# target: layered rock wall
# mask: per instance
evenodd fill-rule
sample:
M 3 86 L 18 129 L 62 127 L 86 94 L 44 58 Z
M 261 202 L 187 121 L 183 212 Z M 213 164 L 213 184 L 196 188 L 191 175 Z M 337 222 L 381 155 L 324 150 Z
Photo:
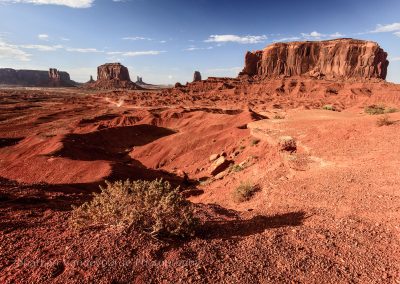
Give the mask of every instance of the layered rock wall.
M 61 72 L 56 69 L 52 68 L 48 71 L 32 70 L 17 70 L 9 68 L 0 68 L 0 84 L 7 85 L 27 86 L 44 87 L 68 87 L 76 85 L 70 78 L 70 75 L 66 72 Z
M 114 79 L 122 81 L 131 81 L 130 78 L 128 68 L 119 63 L 108 63 L 103 65 L 102 65 L 97 68 L 98 72 L 97 80 L 101 81 L 114 80 Z
M 363 78 L 361 79 L 374 78 L 385 79 L 387 74 L 387 68 L 389 63 L 387 59 L 387 54 L 376 42 L 351 39 L 336 39 L 338 40 L 277 43 L 273 44 L 260 51 L 248 52 L 245 57 L 245 66 L 240 75 L 257 76 L 263 78 L 269 77 L 269 78 L 289 76 L 306 76 L 332 78 L 341 78 L 345 79 L 354 78 Z

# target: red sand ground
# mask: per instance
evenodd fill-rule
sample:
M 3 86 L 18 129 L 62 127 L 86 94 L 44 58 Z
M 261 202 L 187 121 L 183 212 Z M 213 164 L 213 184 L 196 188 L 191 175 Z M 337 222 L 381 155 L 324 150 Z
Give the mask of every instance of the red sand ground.
M 267 84 L 242 85 L 237 82 L 195 83 L 188 88 L 146 92 L 110 92 L 94 93 L 70 89 L 1 90 L 0 112 L 0 283 L 217 283 L 400 283 L 400 190 L 400 112 L 389 115 L 394 124 L 380 127 L 376 125 L 377 117 L 363 114 L 363 106 L 378 102 L 393 107 L 400 107 L 400 87 L 389 83 L 346 83 L 292 79 L 271 81 Z M 72 205 L 81 205 L 105 180 L 128 179 L 151 179 L 162 177 L 183 188 L 196 207 L 202 222 L 196 237 L 189 240 L 157 240 L 142 234 L 129 234 L 113 229 L 90 228 L 80 231 L 72 230 L 68 223 Z M 230 173 L 217 180 L 209 179 L 209 155 L 222 152 L 236 164 L 244 162 L 244 170 Z M 230 193 L 243 181 L 249 181 L 261 188 L 250 201 L 236 204 Z M 291 154 L 278 151 L 277 144 L 281 136 L 291 136 L 297 140 L 298 151 Z M 337 106 L 342 112 L 319 110 L 327 103 Z M 183 182 L 182 170 L 188 175 L 193 184 Z

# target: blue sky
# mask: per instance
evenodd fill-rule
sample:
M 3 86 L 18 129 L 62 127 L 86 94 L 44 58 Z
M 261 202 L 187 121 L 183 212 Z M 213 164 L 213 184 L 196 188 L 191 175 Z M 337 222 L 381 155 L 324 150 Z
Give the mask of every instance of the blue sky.
M 128 67 L 132 78 L 138 75 L 143 77 L 144 81 L 151 83 L 170 83 L 191 81 L 194 70 L 200 70 L 204 77 L 213 76 L 236 76 L 243 66 L 245 51 L 261 49 L 274 41 L 309 40 L 319 40 L 340 37 L 350 37 L 376 41 L 388 52 L 390 61 L 388 81 L 400 83 L 400 0 L 343 0 L 320 1 L 313 0 L 279 1 L 191 0 L 0 0 L 0 67 L 9 67 L 19 69 L 46 69 L 53 67 L 69 72 L 72 78 L 77 81 L 87 81 L 90 75 L 96 76 L 96 67 L 106 62 L 120 62 Z

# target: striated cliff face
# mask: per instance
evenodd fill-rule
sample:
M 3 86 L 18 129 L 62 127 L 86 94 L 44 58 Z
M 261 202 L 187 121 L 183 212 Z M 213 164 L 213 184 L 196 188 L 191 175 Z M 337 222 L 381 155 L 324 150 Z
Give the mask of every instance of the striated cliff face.
M 9 68 L 0 68 L 0 84 L 9 85 L 27 86 L 44 87 L 67 87 L 74 86 L 76 83 L 71 80 L 70 75 L 66 72 L 61 72 L 56 69 L 52 68 L 48 71 L 30 70 L 16 70 Z
M 98 67 L 98 75 L 97 80 L 101 81 L 102 80 L 114 80 L 114 79 L 122 81 L 130 81 L 129 71 L 126 67 L 119 63 L 108 63 Z
M 257 76 L 263 78 L 269 78 L 289 76 L 299 76 L 324 77 L 330 79 L 340 78 L 344 79 L 357 78 L 363 79 L 370 78 L 386 79 L 388 63 L 387 54 L 376 42 L 351 39 L 336 39 L 336 40 L 281 43 L 276 43 L 271 45 L 260 51 L 248 52 L 245 57 L 245 66 L 243 70 L 239 75 Z

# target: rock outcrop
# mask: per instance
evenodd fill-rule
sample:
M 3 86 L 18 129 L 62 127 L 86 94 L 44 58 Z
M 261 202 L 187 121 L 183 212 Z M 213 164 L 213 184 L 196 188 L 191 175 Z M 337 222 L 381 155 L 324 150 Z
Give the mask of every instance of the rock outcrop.
M 200 72 L 199 71 L 195 71 L 194 73 L 193 82 L 197 82 L 202 80 L 202 77 Z
M 351 78 L 364 79 L 372 78 L 385 79 L 387 74 L 387 68 L 389 63 L 387 59 L 387 54 L 376 42 L 351 39 L 336 39 L 334 40 L 279 43 L 273 44 L 260 51 L 248 52 L 245 57 L 245 66 L 243 70 L 239 75 L 245 75 L 263 78 L 272 78 L 292 76 L 306 76 L 331 79 L 347 79 Z
M 0 68 L 0 84 L 6 85 L 21 86 L 46 87 L 71 87 L 78 84 L 70 79 L 70 75 L 66 72 L 59 71 L 54 68 L 50 68 L 49 71 L 31 70 L 16 70 L 9 68 Z
M 101 65 L 97 68 L 98 72 L 97 79 L 99 81 L 107 81 L 112 80 L 127 81 L 131 81 L 130 78 L 128 68 L 119 63 L 109 63 Z
M 87 83 L 94 83 L 95 82 L 92 75 L 91 74 L 90 79 Z
M 130 78 L 128 68 L 119 63 L 109 63 L 101 65 L 97 69 L 98 72 L 97 77 L 97 81 L 90 83 L 86 84 L 85 87 L 91 89 L 105 89 L 103 90 L 112 89 L 134 89 L 132 90 L 142 89 L 141 87 L 131 81 Z

